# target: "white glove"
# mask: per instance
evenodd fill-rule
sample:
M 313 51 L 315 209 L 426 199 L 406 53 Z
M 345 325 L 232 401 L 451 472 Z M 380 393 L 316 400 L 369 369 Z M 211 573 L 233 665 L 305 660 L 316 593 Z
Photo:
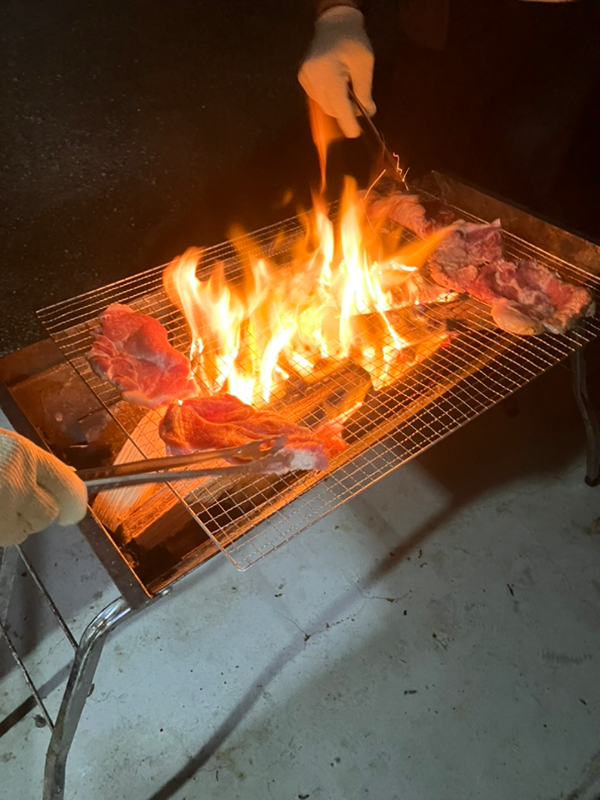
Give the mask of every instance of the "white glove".
M 85 484 L 74 474 L 74 470 L 49 453 L 43 450 L 24 437 L 0 429 L 0 546 L 22 543 L 31 533 L 39 531 L 56 521 L 61 525 L 75 524 L 85 516 L 87 508 L 87 490 Z
M 299 70 L 298 79 L 306 93 L 319 105 L 326 114 L 336 119 L 345 137 L 357 138 L 361 131 L 356 119 L 356 111 L 348 96 L 348 83 L 350 83 L 358 99 L 370 116 L 376 112 L 371 93 L 374 58 L 372 48 L 364 27 L 364 18 L 360 11 L 351 7 L 339 6 L 330 9 L 321 15 L 315 23 L 315 33 L 309 50 Z

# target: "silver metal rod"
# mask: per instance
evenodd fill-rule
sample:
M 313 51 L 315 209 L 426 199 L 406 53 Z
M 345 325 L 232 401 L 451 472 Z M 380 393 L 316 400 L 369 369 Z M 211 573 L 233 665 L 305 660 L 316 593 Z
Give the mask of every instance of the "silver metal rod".
M 597 486 L 600 482 L 600 425 L 593 405 L 590 401 L 588 393 L 585 357 L 584 348 L 577 348 L 571 355 L 571 361 L 573 373 L 573 387 L 576 401 L 584 422 L 587 444 L 587 466 L 585 482 L 591 486 Z
M 47 603 L 58 622 L 73 649 L 76 650 L 78 645 L 65 620 L 31 563 L 21 547 L 17 544 L 16 548 L 25 566 Z
M 387 146 L 383 136 L 377 127 L 373 122 L 371 118 L 362 104 L 358 99 L 350 83 L 348 89 L 351 100 L 355 103 L 362 117 L 381 147 L 382 154 L 394 171 L 400 180 L 404 183 L 405 172 L 400 165 L 400 159 L 398 155 L 391 153 Z
M 46 707 L 24 663 L 14 645 L 4 624 L 0 620 L 0 632 L 5 640 L 13 658 L 18 666 L 35 700 L 41 711 L 50 730 L 54 730 L 54 724 Z
M 236 475 L 245 476 L 261 474 L 280 474 L 291 470 L 291 463 L 294 453 L 286 453 L 249 462 L 245 464 L 216 467 L 208 467 L 190 470 L 155 472 L 150 472 L 137 474 L 109 476 L 97 479 L 84 481 L 91 492 L 103 491 L 125 486 L 131 486 L 158 483 L 173 483 L 210 476 L 217 477 L 228 475 Z
M 0 623 L 6 624 L 14 580 L 16 574 L 18 559 L 18 553 L 14 547 L 0 548 Z
M 43 800 L 63 800 L 65 784 L 66 762 L 78 724 L 91 688 L 95 672 L 108 634 L 132 613 L 132 609 L 123 598 L 119 597 L 111 603 L 96 616 L 85 630 L 77 650 L 47 753 L 44 776 Z
M 148 472 L 172 470 L 184 466 L 223 459 L 245 459 L 246 464 L 235 466 L 242 466 L 265 459 L 281 450 L 287 440 L 287 436 L 283 435 L 269 439 L 250 441 L 241 446 L 201 451 L 185 455 L 154 458 L 81 470 L 77 472 L 78 477 L 85 482 L 89 488 L 100 485 L 109 479 L 132 476 L 138 476 L 145 478 L 138 483 L 152 482 L 148 477 Z M 209 472 L 200 470 L 181 472 L 182 480 L 191 477 L 199 477 L 203 474 L 213 474 L 212 469 L 208 467 Z M 135 485 L 135 481 L 127 481 L 117 485 Z M 165 482 L 160 479 L 155 482 Z M 198 471 L 198 475 L 191 474 Z

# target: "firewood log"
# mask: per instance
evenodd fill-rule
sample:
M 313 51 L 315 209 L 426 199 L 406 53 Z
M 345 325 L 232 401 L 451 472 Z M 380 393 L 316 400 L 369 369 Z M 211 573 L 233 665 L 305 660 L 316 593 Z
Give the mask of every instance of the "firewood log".
M 371 385 L 368 373 L 353 363 L 338 365 L 337 371 L 318 384 L 300 385 L 299 379 L 291 380 L 285 395 L 272 405 L 274 410 L 285 415 L 286 419 L 315 428 L 326 421 L 339 418 L 361 404 Z M 163 537 L 177 530 L 176 519 L 180 523 L 181 511 L 173 511 L 180 501 L 178 495 L 167 486 L 162 491 L 154 493 L 144 504 L 136 506 L 129 515 L 120 520 L 116 533 L 121 541 L 125 543 L 136 537 L 138 545 L 152 547 Z M 257 487 L 257 482 L 277 480 L 279 476 L 265 476 L 246 478 L 233 476 L 208 476 L 193 482 L 173 482 L 173 488 L 190 504 L 197 508 L 210 506 L 225 494 L 242 485 Z M 226 466 L 224 461 L 207 462 L 206 466 Z

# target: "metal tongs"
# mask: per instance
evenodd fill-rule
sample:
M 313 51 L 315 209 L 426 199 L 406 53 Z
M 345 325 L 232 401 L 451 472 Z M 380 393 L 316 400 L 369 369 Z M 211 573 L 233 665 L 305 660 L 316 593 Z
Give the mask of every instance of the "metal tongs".
M 352 84 L 348 84 L 348 92 L 352 101 L 356 106 L 371 133 L 376 140 L 381 150 L 382 161 L 387 162 L 386 172 L 390 167 L 394 177 L 401 182 L 407 190 L 406 177 L 408 170 L 401 167 L 400 162 L 400 158 L 396 153 L 392 153 L 387 146 L 384 138 L 382 134 L 374 123 L 364 107 L 357 97 L 351 85 Z
M 77 472 L 78 477 L 84 482 L 91 493 L 122 487 L 153 483 L 166 483 L 203 477 L 236 474 L 253 474 L 285 471 L 289 466 L 290 454 L 284 454 L 280 452 L 287 440 L 287 436 L 283 435 L 269 439 L 253 441 L 238 447 L 203 451 L 187 455 L 157 458 L 81 470 Z M 222 459 L 240 461 L 240 463 L 227 466 L 214 466 L 186 469 L 180 468 Z

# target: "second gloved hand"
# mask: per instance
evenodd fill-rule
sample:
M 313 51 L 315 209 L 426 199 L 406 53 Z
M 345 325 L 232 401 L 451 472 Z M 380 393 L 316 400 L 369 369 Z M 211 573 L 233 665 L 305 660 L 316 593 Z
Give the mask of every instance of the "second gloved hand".
M 299 70 L 298 79 L 306 93 L 319 105 L 326 114 L 336 119 L 345 136 L 353 138 L 360 135 L 361 130 L 356 119 L 356 113 L 348 95 L 348 83 L 350 83 L 358 99 L 370 116 L 377 110 L 371 96 L 371 92 L 374 58 L 370 42 L 365 31 L 363 15 L 358 9 L 341 6 L 326 11 L 315 23 L 315 34 L 310 48 Z
M 77 477 L 72 469 L 48 452 L 40 448 L 24 437 L 0 429 L 0 547 L 20 543 L 30 534 L 41 530 L 54 522 L 63 525 L 73 524 L 84 518 L 87 508 L 87 490 L 83 482 Z

